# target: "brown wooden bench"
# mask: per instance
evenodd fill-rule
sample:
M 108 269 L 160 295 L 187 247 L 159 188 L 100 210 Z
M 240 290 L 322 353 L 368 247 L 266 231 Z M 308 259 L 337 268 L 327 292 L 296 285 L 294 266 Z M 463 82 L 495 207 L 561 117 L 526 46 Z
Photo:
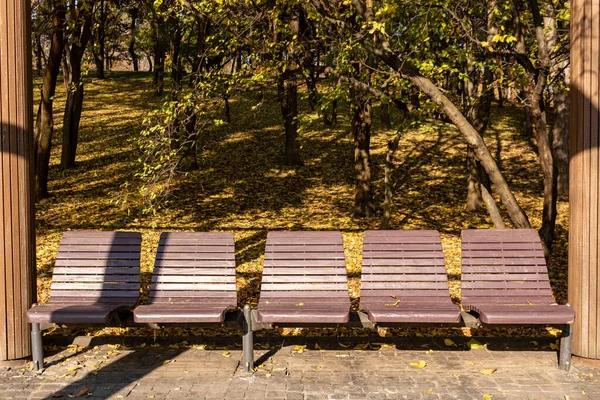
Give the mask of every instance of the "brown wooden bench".
M 138 323 L 151 323 L 155 324 L 172 323 L 224 323 L 226 312 L 237 309 L 235 254 L 233 233 L 181 232 L 175 233 L 162 233 L 160 239 L 153 272 L 151 290 L 148 304 L 139 306 L 134 311 L 134 321 Z
M 570 361 L 571 325 L 574 321 L 575 313 L 569 306 L 557 304 L 552 294 L 545 258 L 539 236 L 535 230 L 462 230 L 462 308 L 477 313 L 482 323 L 496 325 L 538 325 L 559 326 L 563 327 L 563 337 L 561 341 L 561 356 L 560 363 L 562 368 L 568 369 Z
M 258 322 L 279 325 L 343 324 L 348 322 L 349 318 L 350 301 L 348 291 L 347 276 L 342 236 L 340 232 L 269 232 L 267 237 L 259 305 L 256 313 Z
M 49 302 L 43 305 L 36 305 L 27 312 L 27 321 L 32 323 L 32 337 L 34 366 L 37 371 L 43 368 L 43 356 L 40 323 L 72 324 L 99 324 L 104 325 L 116 322 L 118 317 L 117 311 L 134 307 L 140 294 L 140 260 L 141 234 L 132 232 L 112 232 L 75 231 L 64 233 L 59 249 L 53 272 Z
M 412 230 L 396 231 L 365 231 L 364 238 L 361 284 L 360 307 L 367 312 L 369 320 L 379 325 L 432 323 L 449 324 L 458 324 L 461 320 L 459 307 L 451 302 L 443 252 L 439 232 L 432 230 Z

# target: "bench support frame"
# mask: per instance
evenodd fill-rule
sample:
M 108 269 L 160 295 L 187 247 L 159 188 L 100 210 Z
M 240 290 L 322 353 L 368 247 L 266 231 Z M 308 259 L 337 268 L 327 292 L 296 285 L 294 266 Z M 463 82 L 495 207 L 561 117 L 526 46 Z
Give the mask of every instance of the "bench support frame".
M 559 368 L 565 371 L 569 371 L 571 365 L 572 349 L 572 343 L 573 339 L 572 332 L 572 324 L 568 324 L 563 327 L 560 341 L 559 364 Z
M 32 359 L 33 363 L 34 371 L 39 372 L 43 370 L 44 366 L 44 358 L 42 338 L 40 323 L 31 323 L 31 332 L 32 354 Z

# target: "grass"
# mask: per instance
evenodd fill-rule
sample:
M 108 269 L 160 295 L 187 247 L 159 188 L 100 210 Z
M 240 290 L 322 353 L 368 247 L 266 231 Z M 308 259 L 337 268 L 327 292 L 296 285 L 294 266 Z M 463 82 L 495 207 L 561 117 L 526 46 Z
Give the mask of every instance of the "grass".
M 261 99 L 255 93 L 231 101 L 232 123 L 202 136 L 198 145 L 199 171 L 181 175 L 173 182 L 171 195 L 162 209 L 154 215 L 142 213 L 144 206 L 135 174 L 140 168 L 135 140 L 141 129 L 144 115 L 161 102 L 152 95 L 151 76 L 145 73 L 110 73 L 107 80 L 88 79 L 75 170 L 59 169 L 61 125 L 65 94 L 61 85 L 56 96 L 56 129 L 51 160 L 49 189 L 53 196 L 37 205 L 37 245 L 38 299 L 42 303 L 48 300 L 51 273 L 62 232 L 75 229 L 133 230 L 142 232 L 142 293 L 147 296 L 154 257 L 160 231 L 231 231 L 235 233 L 239 303 L 257 303 L 265 241 L 268 230 L 342 230 L 344 237 L 351 296 L 354 308 L 358 306 L 361 262 L 362 231 L 379 227 L 379 219 L 355 219 L 351 217 L 354 195 L 353 145 L 347 112 L 342 109 L 337 127 L 324 126 L 316 114 L 308 114 L 299 140 L 304 166 L 296 168 L 285 167 L 283 155 L 284 135 L 279 106 L 272 95 L 254 109 Z M 453 301 L 460 303 L 460 230 L 467 228 L 492 228 L 491 222 L 484 211 L 475 213 L 465 211 L 466 187 L 465 162 L 466 147 L 459 133 L 452 125 L 432 121 L 418 129 L 406 133 L 400 143 L 393 174 L 394 196 L 391 224 L 392 229 L 436 229 L 441 231 Z M 531 142 L 519 129 L 524 126 L 521 109 L 511 106 L 493 109 L 491 126 L 485 138 L 492 153 L 496 156 L 515 195 L 537 229 L 541 224 L 542 196 L 542 178 L 538 160 Z M 554 255 L 550 261 L 550 275 L 555 296 L 560 299 L 566 298 L 568 203 L 560 202 Z M 379 203 L 383 200 L 383 168 L 387 143 L 394 133 L 378 130 L 376 120 L 372 143 L 372 169 L 375 200 Z M 110 330 L 90 332 L 118 334 L 126 331 Z M 130 330 L 129 334 L 148 334 L 147 330 Z

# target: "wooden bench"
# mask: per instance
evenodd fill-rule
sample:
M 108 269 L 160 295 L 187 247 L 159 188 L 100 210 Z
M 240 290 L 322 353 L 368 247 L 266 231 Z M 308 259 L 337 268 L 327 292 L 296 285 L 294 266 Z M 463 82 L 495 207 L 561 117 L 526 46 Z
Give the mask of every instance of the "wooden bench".
M 361 284 L 360 307 L 367 312 L 369 320 L 379 325 L 410 324 L 458 324 L 461 320 L 459 307 L 453 304 L 450 297 L 443 250 L 439 233 L 433 230 L 414 230 L 396 231 L 365 231 L 364 239 Z
M 27 321 L 32 324 L 32 344 L 34 368 L 38 370 L 43 369 L 43 354 L 40 323 L 70 324 L 98 324 L 105 325 L 118 322 L 118 310 L 135 307 L 140 291 L 140 260 L 141 234 L 132 232 L 108 232 L 74 231 L 64 233 L 59 249 L 53 272 L 49 302 L 43 305 L 35 305 L 27 313 Z
M 462 305 L 464 309 L 476 312 L 482 323 L 493 325 L 537 325 L 560 326 L 563 330 L 563 336 L 561 340 L 560 361 L 561 368 L 569 370 L 571 351 L 571 325 L 574 321 L 575 314 L 569 306 L 557 304 L 552 294 L 546 263 L 540 239 L 536 230 L 462 230 Z
M 346 266 L 341 232 L 269 232 L 267 238 L 259 303 L 257 309 L 257 322 L 262 323 L 299 326 L 307 324 L 343 324 L 349 321 L 350 301 L 348 291 Z
M 245 305 L 243 318 L 237 309 L 236 272 L 234 241 L 233 233 L 180 232 L 161 234 L 155 262 L 148 304 L 139 306 L 134 311 L 134 322 L 139 323 L 149 323 L 157 326 L 169 324 L 204 324 L 213 324 L 224 325 L 230 322 L 235 327 L 242 329 L 244 354 L 243 366 L 246 371 L 252 370 L 253 362 L 251 355 L 253 340 L 250 324 L 251 315 L 249 305 Z M 227 316 L 232 317 L 233 321 L 226 320 Z
M 160 239 L 155 261 L 150 294 L 148 304 L 139 306 L 134 311 L 134 322 L 139 323 L 223 323 L 227 312 L 237 309 L 235 254 L 233 233 L 181 232 L 175 233 L 162 233 Z

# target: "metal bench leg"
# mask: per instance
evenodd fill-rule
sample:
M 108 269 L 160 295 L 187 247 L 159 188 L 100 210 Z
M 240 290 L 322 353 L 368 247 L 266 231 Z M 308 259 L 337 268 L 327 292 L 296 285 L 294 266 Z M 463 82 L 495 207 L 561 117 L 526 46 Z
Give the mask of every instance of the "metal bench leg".
M 32 356 L 34 371 L 41 371 L 44 366 L 44 357 L 43 352 L 42 337 L 39 323 L 31 323 Z
M 563 327 L 560 343 L 559 364 L 559 368 L 565 371 L 569 371 L 571 363 L 572 345 L 572 324 L 568 324 Z
M 243 309 L 244 318 L 243 323 L 243 339 L 242 337 L 243 345 L 243 365 L 245 372 L 252 372 L 254 368 L 253 343 L 253 336 L 251 314 L 251 310 L 250 305 L 246 304 Z

